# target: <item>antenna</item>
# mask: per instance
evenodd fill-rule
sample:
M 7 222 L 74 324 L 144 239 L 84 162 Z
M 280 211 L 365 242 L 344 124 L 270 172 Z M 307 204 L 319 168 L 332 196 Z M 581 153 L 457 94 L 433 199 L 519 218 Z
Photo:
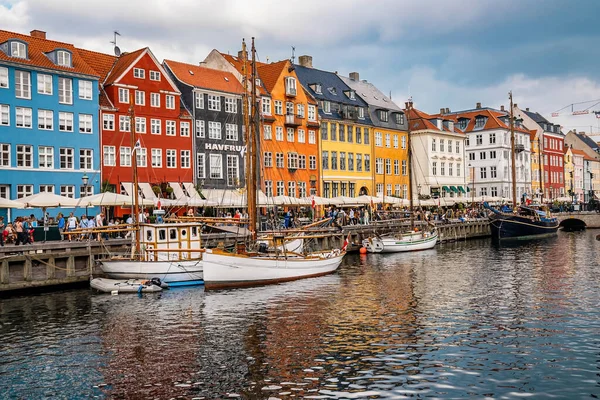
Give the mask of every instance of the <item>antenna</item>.
M 121 35 L 118 31 L 114 30 L 113 33 L 114 39 L 110 43 L 114 45 L 114 53 L 118 58 L 121 54 L 121 51 L 119 47 L 117 45 L 117 36 L 121 36 Z
M 291 46 L 292 52 L 291 61 L 293 65 L 295 61 L 295 47 L 293 46 Z

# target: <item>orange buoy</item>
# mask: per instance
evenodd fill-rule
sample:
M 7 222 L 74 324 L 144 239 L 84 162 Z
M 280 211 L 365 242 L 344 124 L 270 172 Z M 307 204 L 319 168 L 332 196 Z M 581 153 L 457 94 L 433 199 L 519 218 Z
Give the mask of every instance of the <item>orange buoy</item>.
M 359 251 L 361 255 L 362 254 L 366 254 L 367 253 L 367 249 L 365 247 L 361 247 Z

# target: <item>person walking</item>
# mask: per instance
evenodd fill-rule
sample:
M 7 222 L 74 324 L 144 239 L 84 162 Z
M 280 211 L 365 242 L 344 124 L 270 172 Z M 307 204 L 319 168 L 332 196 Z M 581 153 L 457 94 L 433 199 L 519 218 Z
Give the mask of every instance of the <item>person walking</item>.
M 4 232 L 5 228 L 4 217 L 2 216 L 0 216 L 0 246 L 5 246 L 4 237 Z
M 67 220 L 67 231 L 70 232 L 76 229 L 77 229 L 78 222 L 76 217 L 75 217 L 73 212 L 71 212 Z M 68 236 L 68 240 L 71 241 L 72 241 L 72 235 L 69 234 Z
M 16 240 L 15 245 L 25 244 L 27 239 L 24 231 L 23 222 L 23 218 L 21 217 L 17 217 L 14 224 L 15 231 L 17 236 Z
M 58 223 L 58 227 L 61 238 L 61 240 L 64 240 L 65 221 L 65 220 L 62 213 L 59 213 L 57 216 Z

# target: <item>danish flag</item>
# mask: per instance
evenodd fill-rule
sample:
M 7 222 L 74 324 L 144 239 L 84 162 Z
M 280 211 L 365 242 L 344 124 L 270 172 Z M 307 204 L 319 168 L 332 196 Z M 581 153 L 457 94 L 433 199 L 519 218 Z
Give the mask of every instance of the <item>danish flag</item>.
M 311 198 L 311 207 L 314 208 L 316 207 L 316 203 L 314 198 L 314 194 Z
M 350 242 L 350 235 L 349 233 L 345 240 L 341 249 L 342 251 L 346 251 L 346 249 L 348 245 Z

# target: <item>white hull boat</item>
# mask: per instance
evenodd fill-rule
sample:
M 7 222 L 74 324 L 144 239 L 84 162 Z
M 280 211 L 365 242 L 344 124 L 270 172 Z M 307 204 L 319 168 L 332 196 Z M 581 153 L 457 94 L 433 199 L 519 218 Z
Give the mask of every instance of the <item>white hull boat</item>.
M 146 293 L 159 292 L 163 290 L 163 287 L 159 285 L 160 282 L 153 281 L 132 279 L 126 280 L 120 280 L 101 278 L 95 278 L 90 281 L 91 288 L 99 291 L 105 293 L 117 294 L 124 293 Z
M 363 242 L 363 246 L 371 253 L 388 253 L 403 252 L 427 250 L 432 248 L 437 244 L 438 238 L 437 230 L 432 231 L 407 232 L 400 237 L 377 237 L 365 239 Z
M 101 261 L 101 270 L 108 276 L 115 279 L 147 279 L 158 278 L 172 287 L 177 286 L 184 286 L 199 285 L 203 284 L 203 260 L 145 261 L 141 261 L 126 259 L 121 260 L 116 259 Z
M 324 275 L 335 271 L 340 265 L 345 254 L 345 250 L 333 250 L 329 252 L 316 253 L 308 255 L 290 254 L 281 254 L 277 255 L 263 254 L 252 255 L 227 253 L 216 249 L 211 250 L 207 249 L 203 259 L 205 289 L 218 289 L 253 286 L 283 282 Z

